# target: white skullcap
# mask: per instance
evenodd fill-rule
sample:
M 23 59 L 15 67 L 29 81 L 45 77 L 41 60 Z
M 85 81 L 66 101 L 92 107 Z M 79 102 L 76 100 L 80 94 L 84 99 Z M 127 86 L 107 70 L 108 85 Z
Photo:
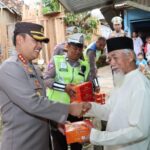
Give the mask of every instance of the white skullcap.
M 117 16 L 115 17 L 113 17 L 111 21 L 113 24 L 121 24 L 123 20 L 122 19 L 121 17 Z

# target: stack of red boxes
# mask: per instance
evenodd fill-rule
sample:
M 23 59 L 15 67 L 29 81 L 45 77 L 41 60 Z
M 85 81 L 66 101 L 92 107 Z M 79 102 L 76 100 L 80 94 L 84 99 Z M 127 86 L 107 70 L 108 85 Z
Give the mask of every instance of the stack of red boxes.
M 75 97 L 71 97 L 71 102 L 75 101 L 80 102 L 84 101 L 85 102 L 90 102 L 94 101 L 93 94 L 92 82 L 84 82 L 84 83 L 77 85 L 76 85 L 74 89 L 76 93 Z
M 104 93 L 94 93 L 93 95 L 93 91 L 92 82 L 85 82 L 81 84 L 75 86 L 74 90 L 76 93 L 74 97 L 71 97 L 71 102 L 75 102 L 73 101 L 80 102 L 96 102 L 101 104 L 105 104 L 105 102 L 106 94 Z
M 87 136 L 89 136 L 90 132 L 90 128 L 93 127 L 93 126 L 90 120 L 83 120 L 85 121 L 72 122 L 74 123 L 66 124 L 65 127 L 65 132 L 67 143 L 67 144 L 76 143 L 76 142 L 81 143 L 83 142 L 83 138 Z

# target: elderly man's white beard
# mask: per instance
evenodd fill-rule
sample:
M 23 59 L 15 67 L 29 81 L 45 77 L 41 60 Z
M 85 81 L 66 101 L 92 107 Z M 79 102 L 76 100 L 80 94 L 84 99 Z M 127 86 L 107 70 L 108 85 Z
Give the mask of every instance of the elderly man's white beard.
M 122 85 L 124 78 L 124 73 L 122 71 L 116 72 L 114 71 L 113 77 L 114 81 L 114 86 L 116 87 L 120 87 Z

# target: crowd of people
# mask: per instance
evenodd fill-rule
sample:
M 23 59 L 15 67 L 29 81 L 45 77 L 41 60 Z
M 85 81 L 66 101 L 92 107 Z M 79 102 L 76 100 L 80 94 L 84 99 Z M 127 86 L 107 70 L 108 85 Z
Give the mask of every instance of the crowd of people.
M 97 41 L 93 42 L 84 50 L 84 38 L 83 34 L 76 34 L 69 36 L 65 42 L 60 44 L 55 47 L 53 56 L 50 61 L 43 75 L 39 69 L 34 66 L 32 61 L 38 58 L 39 54 L 42 49 L 42 43 L 48 43 L 50 39 L 44 36 L 44 27 L 38 24 L 23 22 L 16 23 L 14 33 L 13 42 L 16 49 L 16 55 L 9 58 L 2 63 L 0 67 L 0 103 L 3 126 L 3 132 L 2 137 L 1 150 L 67 150 L 68 147 L 64 133 L 63 125 L 68 122 L 74 122 L 83 120 L 84 115 L 90 117 L 94 117 L 107 122 L 106 131 L 97 130 L 92 126 L 87 126 L 90 130 L 89 136 L 82 136 L 83 143 L 75 143 L 70 145 L 70 150 L 82 150 L 82 144 L 85 143 L 92 143 L 93 145 L 104 146 L 104 150 L 150 150 L 150 119 L 149 115 L 150 111 L 150 83 L 145 66 L 148 66 L 150 54 L 150 37 L 147 37 L 145 47 L 140 37 L 134 32 L 132 38 L 128 37 L 122 28 L 122 18 L 117 16 L 112 19 L 114 30 L 110 35 L 109 39 L 100 36 Z M 94 102 L 71 102 L 71 98 L 75 96 L 74 86 L 88 81 L 92 82 L 93 89 L 93 93 L 100 93 L 100 85 L 98 80 L 96 63 L 103 54 L 107 55 L 107 60 L 112 70 L 114 82 L 114 88 L 104 106 Z M 145 65 L 143 70 L 141 64 Z

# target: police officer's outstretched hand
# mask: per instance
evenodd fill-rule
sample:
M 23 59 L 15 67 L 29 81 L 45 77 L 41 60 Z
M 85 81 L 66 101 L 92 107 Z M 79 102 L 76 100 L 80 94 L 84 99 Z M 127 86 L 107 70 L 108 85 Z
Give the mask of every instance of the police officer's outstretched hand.
M 65 90 L 66 94 L 67 92 L 70 97 L 74 97 L 76 93 L 74 89 L 75 85 L 73 84 L 67 84 Z

